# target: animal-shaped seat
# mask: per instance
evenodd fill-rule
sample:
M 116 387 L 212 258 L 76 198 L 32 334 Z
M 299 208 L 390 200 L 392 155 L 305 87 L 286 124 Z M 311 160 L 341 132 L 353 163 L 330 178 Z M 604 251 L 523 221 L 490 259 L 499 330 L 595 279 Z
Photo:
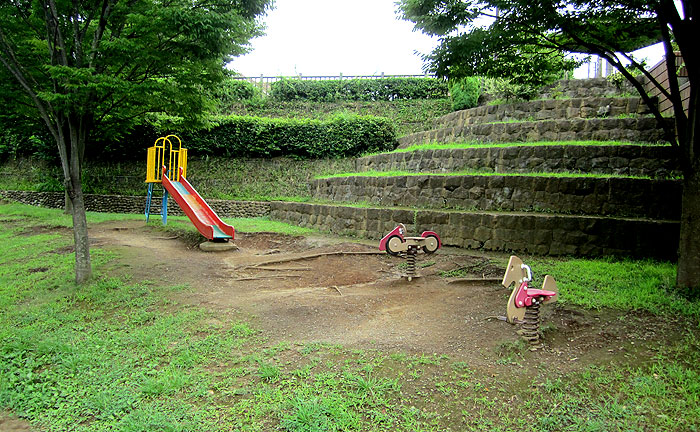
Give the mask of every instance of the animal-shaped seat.
M 515 324 L 523 321 L 527 307 L 531 306 L 535 303 L 551 303 L 557 300 L 558 292 L 556 281 L 550 275 L 546 275 L 544 281 L 542 289 L 537 289 L 529 288 L 528 284 L 532 279 L 531 272 L 529 266 L 525 265 L 521 259 L 516 256 L 511 256 L 502 282 L 503 286 L 508 288 L 513 284 L 515 284 L 508 302 L 506 320 L 510 323 Z

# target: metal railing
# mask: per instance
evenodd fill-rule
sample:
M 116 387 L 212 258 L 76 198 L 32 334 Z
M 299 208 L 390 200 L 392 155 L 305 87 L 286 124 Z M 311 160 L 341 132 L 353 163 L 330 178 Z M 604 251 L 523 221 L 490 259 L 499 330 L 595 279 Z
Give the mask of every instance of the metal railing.
M 234 77 L 232 79 L 248 81 L 254 83 L 270 84 L 283 79 L 295 79 L 315 81 L 332 80 L 370 79 L 403 78 L 435 78 L 435 75 L 425 74 L 417 75 L 413 74 L 395 75 L 391 75 L 382 73 L 378 75 L 346 75 L 342 74 L 336 75 L 312 75 L 306 76 L 301 74 L 290 76 L 266 76 L 261 74 L 260 76 L 240 76 Z

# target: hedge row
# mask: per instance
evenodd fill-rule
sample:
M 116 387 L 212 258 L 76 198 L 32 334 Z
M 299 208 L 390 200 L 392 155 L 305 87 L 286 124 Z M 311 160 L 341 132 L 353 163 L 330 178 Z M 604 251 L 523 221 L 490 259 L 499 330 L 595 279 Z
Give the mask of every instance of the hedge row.
M 207 129 L 174 132 L 183 139 L 183 143 L 193 156 L 210 156 L 264 158 L 282 156 L 304 159 L 351 157 L 365 153 L 392 150 L 397 146 L 397 136 L 393 123 L 388 119 L 382 117 L 339 114 L 326 120 L 274 118 L 243 116 L 232 116 L 216 118 L 213 126 Z M 131 160 L 145 157 L 145 149 L 153 145 L 156 138 L 172 132 L 157 129 L 149 124 L 135 127 L 123 139 L 92 143 L 86 150 L 87 160 Z M 14 144 L 15 136 L 5 136 L 0 133 L 0 163 L 9 158 L 24 156 L 37 156 L 41 159 L 57 161 L 58 155 L 50 138 L 43 140 L 24 140 L 22 146 Z
M 446 98 L 448 94 L 447 84 L 444 80 L 433 78 L 392 78 L 370 79 L 328 80 L 317 81 L 285 78 L 271 84 L 270 95 L 277 100 L 284 101 L 306 100 L 320 102 L 327 102 L 343 100 L 360 101 L 386 101 L 420 99 L 435 99 Z
M 349 157 L 359 155 L 363 153 L 383 151 L 395 148 L 397 143 L 394 127 L 388 119 L 368 116 L 338 115 L 327 120 L 301 119 L 289 119 L 231 116 L 218 119 L 217 125 L 209 129 L 183 135 L 185 146 L 190 149 L 191 154 L 231 157 L 252 157 L 261 158 L 283 156 L 301 159 Z

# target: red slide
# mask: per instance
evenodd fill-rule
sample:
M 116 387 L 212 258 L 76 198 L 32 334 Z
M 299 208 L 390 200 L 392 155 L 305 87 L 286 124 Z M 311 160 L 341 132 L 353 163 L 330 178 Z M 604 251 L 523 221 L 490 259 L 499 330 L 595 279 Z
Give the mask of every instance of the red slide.
M 203 236 L 210 240 L 221 240 L 234 239 L 235 231 L 233 227 L 223 222 L 189 183 L 182 174 L 182 167 L 180 170 L 179 182 L 169 180 L 166 175 L 166 167 L 163 166 L 162 184 L 166 190 L 173 198 Z

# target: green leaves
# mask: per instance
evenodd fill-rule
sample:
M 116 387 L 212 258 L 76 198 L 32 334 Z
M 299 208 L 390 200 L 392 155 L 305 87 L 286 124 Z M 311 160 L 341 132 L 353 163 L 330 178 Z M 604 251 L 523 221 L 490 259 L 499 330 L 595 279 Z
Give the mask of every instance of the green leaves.
M 466 77 L 450 83 L 450 94 L 452 101 L 453 110 L 461 110 L 476 107 L 481 93 L 481 79 L 478 77 Z
M 393 126 L 389 120 L 380 117 L 345 115 L 337 115 L 327 120 L 266 118 L 231 116 L 218 119 L 218 125 L 209 129 L 196 132 L 185 139 L 190 149 L 200 155 L 247 157 L 267 157 L 286 156 L 299 159 L 316 158 L 331 158 L 355 156 L 367 152 L 373 152 L 393 149 L 396 145 L 396 134 Z
M 564 71 L 572 70 L 578 63 L 565 57 L 566 48 L 561 45 L 561 34 L 565 28 L 562 23 L 577 22 L 566 18 L 567 11 L 574 10 L 555 2 L 495 1 L 425 0 L 402 0 L 399 4 L 403 19 L 414 21 L 416 28 L 426 33 L 442 35 L 439 46 L 430 54 L 424 57 L 426 69 L 442 77 L 457 78 L 476 75 L 495 78 L 510 78 L 517 84 L 536 86 L 547 84 L 560 77 Z
M 53 9 L 41 7 L 44 2 L 16 1 L 0 4 L 0 54 L 3 83 L 0 87 L 0 99 L 14 100 L 24 92 L 23 106 L 30 105 L 43 116 L 42 128 L 49 124 L 56 137 L 65 117 L 79 116 L 85 118 L 83 127 L 94 136 L 119 134 L 114 131 L 127 129 L 136 123 L 142 123 L 145 113 L 164 113 L 182 118 L 184 123 L 201 124 L 203 114 L 213 106 L 209 91 L 224 77 L 224 66 L 227 60 L 246 51 L 250 39 L 261 34 L 262 25 L 257 18 L 268 10 L 272 0 L 225 1 L 197 0 L 177 0 L 165 2 L 150 0 L 113 0 L 108 2 L 80 0 L 72 1 L 57 1 Z M 24 122 L 36 124 L 36 111 L 22 112 Z M 100 143 L 92 140 L 89 146 Z
M 275 100 L 286 101 L 304 100 L 308 101 L 325 102 L 345 100 L 360 101 L 389 101 L 423 99 L 438 99 L 447 97 L 447 85 L 444 80 L 432 78 L 395 78 L 373 79 L 325 80 L 316 81 L 284 78 L 271 84 L 271 95 Z

